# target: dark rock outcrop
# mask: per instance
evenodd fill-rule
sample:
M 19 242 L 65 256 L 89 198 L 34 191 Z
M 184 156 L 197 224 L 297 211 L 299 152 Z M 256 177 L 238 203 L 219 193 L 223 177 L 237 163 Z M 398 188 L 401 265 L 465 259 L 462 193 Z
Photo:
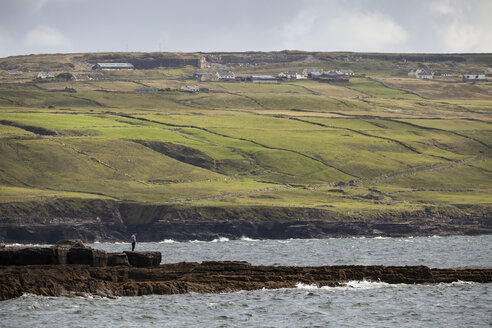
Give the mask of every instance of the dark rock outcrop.
M 71 247 L 67 253 L 67 264 L 84 264 L 99 267 L 103 267 L 107 265 L 108 260 L 108 256 L 106 252 L 102 250 L 95 249 L 87 247 Z
M 364 280 L 382 282 L 393 284 L 402 283 L 410 284 L 431 283 L 446 283 L 458 281 L 466 281 L 484 283 L 492 283 L 492 269 L 433 269 L 423 266 L 395 266 L 391 267 L 381 266 L 331 266 L 311 267 L 255 266 L 245 262 L 204 262 L 200 263 L 185 263 L 167 264 L 152 268 L 140 268 L 124 266 L 106 267 L 94 267 L 86 265 L 0 266 L 0 301 L 20 296 L 25 293 L 49 296 L 80 296 L 97 295 L 106 297 L 147 295 L 152 294 L 170 294 L 194 292 L 228 292 L 242 290 L 285 288 L 294 288 L 299 283 L 321 286 L 339 286 L 355 280 L 359 281 Z
M 127 256 L 129 264 L 135 267 L 154 267 L 160 265 L 162 258 L 161 252 L 149 252 L 151 251 L 143 252 L 134 252 L 126 251 L 123 253 Z
M 103 250 L 91 248 L 85 245 L 79 240 L 64 240 L 58 242 L 52 247 L 7 247 L 0 249 L 0 264 L 5 266 L 14 265 L 88 265 L 94 267 L 117 266 L 152 267 L 159 266 L 163 257 L 160 252 L 134 252 L 108 253 Z
M 123 252 L 121 253 L 108 253 L 108 257 L 107 264 L 109 266 L 120 266 L 118 265 L 128 266 L 130 265 L 127 255 Z M 156 265 L 158 265 L 161 263 L 159 262 L 160 263 Z

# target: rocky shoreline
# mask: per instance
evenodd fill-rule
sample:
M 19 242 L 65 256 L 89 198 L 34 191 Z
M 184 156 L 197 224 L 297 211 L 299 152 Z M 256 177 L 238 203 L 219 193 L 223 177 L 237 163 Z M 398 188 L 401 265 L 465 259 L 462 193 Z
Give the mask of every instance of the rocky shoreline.
M 0 300 L 15 298 L 27 293 L 46 296 L 93 296 L 108 297 L 175 294 L 193 292 L 212 293 L 262 289 L 295 288 L 299 283 L 311 285 L 336 287 L 345 285 L 349 281 L 369 281 L 401 284 L 447 283 L 461 281 L 484 283 L 492 283 L 492 269 L 432 269 L 425 266 L 331 266 L 309 267 L 277 266 L 254 266 L 246 262 L 239 262 L 230 261 L 193 263 L 187 262 L 160 265 L 162 255 L 158 252 L 134 252 L 110 253 L 85 246 L 79 241 L 62 241 L 51 247 L 5 247 L 0 249 Z
M 177 241 L 200 240 L 212 240 L 221 237 L 236 239 L 243 237 L 263 239 L 370 237 L 440 236 L 451 235 L 475 235 L 492 234 L 492 214 L 487 208 L 477 211 L 473 214 L 456 209 L 429 209 L 412 213 L 388 213 L 376 218 L 339 217 L 337 213 L 327 209 L 278 207 L 189 207 L 124 203 L 99 200 L 55 200 L 43 203 L 33 202 L 0 204 L 0 239 L 8 243 L 45 243 L 52 244 L 63 239 L 78 239 L 88 242 L 100 241 L 104 242 L 127 241 L 131 233 L 138 232 L 139 241 L 161 241 L 169 238 Z
M 311 267 L 255 266 L 245 262 L 214 262 L 184 263 L 166 264 L 150 268 L 139 268 L 128 266 L 94 267 L 87 265 L 58 265 L 0 266 L 0 300 L 5 300 L 21 296 L 25 293 L 47 296 L 93 296 L 108 297 L 175 294 L 195 292 L 207 293 L 230 292 L 244 290 L 295 288 L 299 283 L 320 286 L 342 286 L 349 281 L 360 281 L 364 280 L 397 284 L 447 283 L 461 281 L 484 283 L 492 283 L 492 269 L 433 269 L 423 266 L 408 266 L 404 267 L 386 266 L 333 266 Z

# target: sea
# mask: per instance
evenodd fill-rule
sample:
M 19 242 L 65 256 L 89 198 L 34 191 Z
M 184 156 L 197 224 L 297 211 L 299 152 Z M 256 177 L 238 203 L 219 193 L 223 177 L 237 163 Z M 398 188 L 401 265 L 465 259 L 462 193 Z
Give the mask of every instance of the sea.
M 86 298 L 45 297 L 26 294 L 18 298 L 0 302 L 0 327 L 233 327 L 492 327 L 492 283 L 485 284 L 466 282 L 415 285 L 360 281 L 350 281 L 345 286 L 333 287 L 299 284 L 294 288 L 269 290 L 241 291 L 229 293 L 192 293 L 177 295 L 157 295 L 111 299 L 98 297 Z M 256 240 L 245 237 L 239 240 L 218 239 L 206 242 L 202 241 L 178 242 L 171 240 L 149 243 L 137 242 L 136 250 L 143 251 L 149 250 L 163 252 L 162 263 L 240 260 L 256 265 L 319 266 L 324 265 L 424 265 L 434 268 L 492 268 L 492 235 L 480 236 L 467 236 L 387 238 L 382 237 L 370 238 L 298 239 L 284 240 Z M 89 246 L 112 252 L 132 249 L 130 243 L 94 243 Z

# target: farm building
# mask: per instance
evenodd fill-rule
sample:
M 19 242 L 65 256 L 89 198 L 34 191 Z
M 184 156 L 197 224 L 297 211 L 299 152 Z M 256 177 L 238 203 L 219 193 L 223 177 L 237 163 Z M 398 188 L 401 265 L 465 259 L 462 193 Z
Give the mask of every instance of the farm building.
M 187 85 L 185 86 L 181 86 L 181 90 L 183 91 L 192 92 L 199 92 L 200 90 L 199 86 L 195 85 Z
M 319 75 L 323 73 L 323 69 L 304 69 L 303 71 L 303 75 L 307 77 L 311 77 L 311 75 Z
M 411 69 L 413 70 L 409 71 L 408 76 L 411 77 L 422 79 L 433 79 L 434 75 L 434 72 L 424 71 L 426 70 L 420 69 Z
M 453 73 L 445 71 L 436 71 L 435 73 L 434 71 L 434 76 L 447 77 L 453 76 Z
M 294 72 L 282 72 L 278 74 L 278 78 L 280 79 L 291 80 L 300 80 L 308 78 L 302 74 Z
M 485 74 L 464 74 L 462 80 L 466 82 L 484 81 L 487 81 L 486 76 Z
M 133 64 L 129 63 L 98 63 L 92 67 L 92 70 L 133 70 L 134 68 Z
M 272 76 L 268 75 L 256 75 L 252 76 L 248 76 L 246 80 L 250 82 L 257 83 L 277 83 L 278 81 L 278 79 Z
M 314 76 L 313 79 L 315 79 L 320 81 L 331 82 L 329 81 L 340 82 L 348 82 L 350 78 L 350 77 L 339 73 L 338 71 L 330 71 L 319 75 Z
M 295 79 L 295 74 L 297 73 L 287 72 L 282 72 L 278 74 L 278 78 L 283 79 Z
M 349 70 L 341 69 L 343 70 L 337 69 L 339 70 L 335 70 L 336 73 L 340 75 L 347 76 L 352 76 L 354 75 L 354 71 L 353 70 Z
M 43 71 L 38 73 L 37 78 L 42 79 L 50 78 L 54 78 L 54 74 L 51 72 L 47 72 Z
M 232 72 L 217 72 L 216 75 L 219 80 L 234 80 L 235 78 L 235 74 Z

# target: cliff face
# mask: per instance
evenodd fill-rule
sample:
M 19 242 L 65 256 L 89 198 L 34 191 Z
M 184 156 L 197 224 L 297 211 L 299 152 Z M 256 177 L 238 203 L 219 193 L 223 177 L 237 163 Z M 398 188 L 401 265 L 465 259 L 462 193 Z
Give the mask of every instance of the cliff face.
M 181 207 L 161 205 L 148 205 L 99 200 L 55 200 L 50 202 L 40 203 L 33 202 L 23 203 L 0 204 L 0 239 L 8 243 L 52 243 L 64 239 L 80 239 L 87 242 L 102 241 L 127 241 L 131 232 L 138 232 L 140 241 L 160 241 L 166 239 L 183 240 L 211 240 L 221 237 L 236 239 L 244 236 L 261 239 L 316 238 L 366 236 L 364 237 L 387 236 L 393 237 L 439 235 L 475 235 L 492 233 L 492 221 L 489 213 L 478 216 L 463 215 L 459 212 L 425 212 L 413 213 L 397 216 L 389 214 L 376 219 L 338 218 L 336 213 L 328 210 L 304 208 L 256 207 Z
M 41 203 L 33 202 L 0 204 L 0 239 L 9 243 L 17 242 L 24 243 L 53 243 L 65 239 L 79 239 L 85 241 L 108 240 L 106 241 L 128 240 L 127 229 L 121 218 L 118 208 L 114 202 L 98 200 L 65 199 Z
M 492 269 L 431 269 L 424 266 L 406 267 L 360 266 L 289 267 L 265 266 L 253 266 L 245 262 L 204 262 L 200 263 L 186 263 L 168 264 L 152 268 L 137 268 L 125 266 L 107 267 L 93 267 L 85 265 L 0 266 L 0 301 L 20 296 L 25 293 L 49 296 L 83 296 L 96 295 L 105 297 L 134 296 L 153 294 L 170 294 L 194 292 L 226 292 L 244 290 L 283 288 L 294 288 L 298 283 L 313 284 L 320 286 L 339 286 L 349 281 L 358 280 L 379 281 L 393 284 L 398 283 L 435 283 L 461 281 L 488 283 L 492 282 Z

